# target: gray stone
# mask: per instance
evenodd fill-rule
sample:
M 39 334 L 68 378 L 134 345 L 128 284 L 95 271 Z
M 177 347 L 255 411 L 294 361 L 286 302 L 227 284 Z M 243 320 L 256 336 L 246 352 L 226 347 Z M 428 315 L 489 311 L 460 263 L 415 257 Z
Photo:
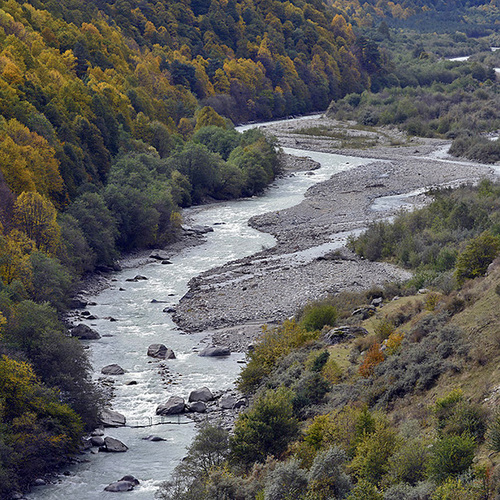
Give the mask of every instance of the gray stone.
M 98 332 L 92 329 L 88 326 L 84 324 L 80 324 L 71 329 L 71 335 L 82 340 L 93 340 L 100 339 L 101 337 Z
M 225 395 L 220 398 L 219 403 L 218 403 L 220 408 L 225 409 L 231 409 L 235 408 L 237 402 L 236 398 L 232 395 Z
M 113 364 L 105 366 L 101 369 L 101 373 L 107 375 L 122 375 L 126 372 L 125 371 L 122 367 L 117 364 Z
M 370 304 L 376 307 L 381 306 L 383 302 L 383 298 L 381 297 L 377 297 L 379 298 L 374 298 Z
M 323 333 L 322 336 L 323 340 L 332 345 L 340 343 L 353 338 L 356 336 L 363 336 L 368 335 L 369 332 L 364 328 L 359 326 L 342 326 L 333 328 Z
M 140 482 L 138 479 L 131 475 L 126 475 L 119 480 L 120 481 L 127 481 L 132 483 L 136 486 L 140 484 Z
M 185 408 L 185 403 L 184 399 L 178 396 L 171 396 L 167 402 L 158 406 L 156 410 L 156 414 L 164 416 L 165 415 L 170 415 L 183 413 Z
M 199 413 L 205 413 L 207 408 L 205 403 L 202 401 L 197 401 L 188 405 L 188 410 L 192 412 Z
M 101 447 L 105 445 L 105 442 L 103 437 L 99 436 L 92 436 L 90 439 L 91 445 L 97 447 Z
M 352 316 L 360 316 L 364 321 L 364 319 L 368 319 L 370 317 L 374 314 L 376 309 L 375 306 L 371 305 L 367 305 L 354 310 L 352 313 Z
M 101 424 L 105 427 L 120 427 L 125 425 L 126 421 L 125 416 L 119 413 L 109 409 L 103 409 L 100 414 L 100 420 Z
M 45 480 L 40 478 L 38 478 L 33 482 L 33 486 L 43 486 L 47 484 Z
M 128 481 L 119 481 L 112 483 L 105 487 L 104 490 L 110 492 L 124 492 L 133 490 L 135 485 L 132 483 Z
M 214 399 L 214 397 L 211 391 L 207 387 L 203 387 L 203 388 L 198 389 L 191 392 L 188 399 L 189 402 L 196 402 L 200 401 L 202 402 L 206 402 L 210 401 Z
M 104 446 L 100 448 L 100 451 L 115 453 L 120 453 L 125 452 L 129 449 L 124 443 L 117 439 L 109 436 L 104 437 Z
M 168 313 L 170 313 L 171 314 L 176 312 L 176 308 L 171 306 L 169 306 L 165 308 L 164 307 L 163 312 Z
M 227 356 L 231 354 L 231 350 L 227 347 L 220 347 L 212 346 L 206 348 L 198 354 L 200 355 L 198 356 L 205 357 L 214 357 Z
M 153 442 L 167 441 L 163 438 L 158 436 L 152 435 L 148 435 L 150 436 L 143 437 L 142 440 L 145 440 Z
M 168 348 L 162 344 L 153 344 L 148 347 L 147 355 L 151 357 L 162 359 L 176 359 L 175 354 L 172 349 Z
M 163 261 L 163 260 L 167 260 L 169 259 L 169 255 L 166 251 L 162 250 L 153 250 L 149 256 L 149 257 L 153 259 Z

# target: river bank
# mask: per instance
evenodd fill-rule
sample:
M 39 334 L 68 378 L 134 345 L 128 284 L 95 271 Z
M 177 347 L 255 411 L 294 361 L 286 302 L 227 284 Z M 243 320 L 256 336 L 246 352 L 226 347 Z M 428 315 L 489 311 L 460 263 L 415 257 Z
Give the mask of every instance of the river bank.
M 236 351 L 246 350 L 265 323 L 279 322 L 293 315 L 308 302 L 345 290 L 360 290 L 389 281 L 401 281 L 410 278 L 409 273 L 388 264 L 363 261 L 343 247 L 348 235 L 357 233 L 371 222 L 393 216 L 403 207 L 419 206 L 426 203 L 425 191 L 433 187 L 458 185 L 467 182 L 475 182 L 484 177 L 495 178 L 494 170 L 489 167 L 448 157 L 445 152 L 448 142 L 440 140 L 406 138 L 396 131 L 384 130 L 376 144 L 368 149 L 335 149 L 336 139 L 295 132 L 310 128 L 337 128 L 342 125 L 329 119 L 313 118 L 299 122 L 271 123 L 263 128 L 277 137 L 281 146 L 298 145 L 305 150 L 293 153 L 318 158 L 315 152 L 338 153 L 374 159 L 366 164 L 334 175 L 331 179 L 313 186 L 307 191 L 305 200 L 291 208 L 254 217 L 248 222 L 252 227 L 271 234 L 277 239 L 277 245 L 256 254 L 207 271 L 189 282 L 189 290 L 176 307 L 174 321 L 185 331 L 211 333 L 215 345 L 224 345 Z M 353 129 L 353 135 L 358 136 L 360 131 Z

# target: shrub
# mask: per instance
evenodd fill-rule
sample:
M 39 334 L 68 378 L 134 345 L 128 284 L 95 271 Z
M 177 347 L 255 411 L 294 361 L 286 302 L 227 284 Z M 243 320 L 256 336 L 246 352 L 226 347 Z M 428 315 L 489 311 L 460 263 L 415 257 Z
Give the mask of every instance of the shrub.
M 250 409 L 240 415 L 235 425 L 234 434 L 230 441 L 232 458 L 246 466 L 256 461 L 263 462 L 268 455 L 280 455 L 296 435 L 298 430 L 298 424 L 293 415 L 293 409 L 292 405 L 293 391 L 280 387 L 275 391 L 269 390 L 257 399 Z
M 347 500 L 383 500 L 383 495 L 379 491 L 374 485 L 367 481 L 362 479 L 356 484 L 350 494 L 347 498 Z
M 305 307 L 300 319 L 300 324 L 306 331 L 310 332 L 320 330 L 325 326 L 334 326 L 338 316 L 337 311 L 334 306 L 326 303 L 321 303 L 317 304 L 310 304 Z
M 370 377 L 373 373 L 376 366 L 384 361 L 384 354 L 379 343 L 374 343 L 370 348 L 366 354 L 363 362 L 359 368 L 359 374 L 365 378 Z
M 455 272 L 455 276 L 459 284 L 463 284 L 465 280 L 475 278 L 484 275 L 489 265 L 499 253 L 500 249 L 500 241 L 498 237 L 492 235 L 490 232 L 486 231 L 469 242 L 463 252 L 458 255 Z
M 450 477 L 455 477 L 469 469 L 472 464 L 476 445 L 473 437 L 466 433 L 459 435 L 446 435 L 436 441 L 431 448 L 428 469 L 429 476 L 438 482 L 442 482 Z
M 500 452 L 500 412 L 497 412 L 494 417 L 488 429 L 487 437 L 488 443 L 490 449 L 496 452 Z
M 429 456 L 429 449 L 422 440 L 416 438 L 405 441 L 402 445 L 389 459 L 389 470 L 387 479 L 391 483 L 405 483 L 409 485 L 415 485 L 426 478 L 427 464 Z
M 334 498 L 344 498 L 351 488 L 351 481 L 349 477 L 343 469 L 347 457 L 344 451 L 337 447 L 332 447 L 317 454 L 310 469 L 308 474 L 309 484 L 308 491 L 314 494 L 314 498 L 318 500 Z
M 356 476 L 357 477 L 378 485 L 389 468 L 389 459 L 396 447 L 396 435 L 393 429 L 389 428 L 385 423 L 377 422 L 374 432 L 365 435 L 356 447 L 356 454 L 350 465 Z
M 293 500 L 300 497 L 305 491 L 307 487 L 307 474 L 305 470 L 300 468 L 298 459 L 292 459 L 278 464 L 274 470 L 270 472 L 266 480 L 264 500 Z

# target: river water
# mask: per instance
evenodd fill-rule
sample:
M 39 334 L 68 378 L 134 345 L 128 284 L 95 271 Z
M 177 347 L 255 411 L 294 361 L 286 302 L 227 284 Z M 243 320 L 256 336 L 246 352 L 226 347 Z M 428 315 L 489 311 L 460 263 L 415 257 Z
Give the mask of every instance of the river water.
M 303 173 L 277 180 L 262 196 L 186 210 L 192 224 L 213 226 L 203 245 L 187 249 L 172 257 L 172 266 L 153 263 L 115 273 L 111 287 L 90 298 L 96 305 L 88 308 L 97 319 L 86 323 L 101 333 L 102 339 L 88 343 L 92 363 L 97 377 L 103 366 L 116 362 L 126 370 L 126 374 L 114 377 L 115 395 L 112 408 L 127 417 L 127 428 L 106 429 L 106 434 L 124 442 L 130 449 L 125 453 L 97 453 L 84 455 L 85 462 L 69 468 L 56 484 L 37 487 L 27 497 L 33 500 L 77 500 L 116 499 L 116 494 L 103 491 L 105 486 L 131 473 L 142 483 L 126 496 L 134 500 L 152 500 L 161 480 L 166 480 L 183 456 L 195 433 L 195 425 L 186 417 L 163 418 L 154 416 L 156 407 L 174 394 L 187 398 L 191 390 L 205 386 L 213 390 L 231 389 L 240 370 L 244 354 L 236 353 L 225 359 L 199 357 L 197 353 L 207 340 L 203 334 L 186 335 L 177 328 L 169 314 L 162 312 L 166 306 L 175 305 L 188 290 L 187 281 L 206 270 L 255 253 L 274 244 L 274 237 L 251 228 L 246 224 L 250 217 L 270 211 L 281 210 L 299 203 L 310 186 L 331 177 L 334 173 L 367 163 L 371 160 L 329 154 L 287 149 L 287 153 L 310 157 L 321 163 L 321 168 L 310 175 Z M 159 362 L 146 356 L 148 345 L 161 342 L 174 350 L 177 359 L 162 362 L 168 370 L 167 381 L 161 377 Z M 153 433 L 166 441 L 152 442 L 141 439 Z M 135 282 L 125 281 L 137 274 L 145 275 L 147 280 Z M 153 298 L 167 303 L 152 302 Z M 149 424 L 153 427 L 134 427 Z M 109 317 L 116 318 L 116 322 L 109 321 Z

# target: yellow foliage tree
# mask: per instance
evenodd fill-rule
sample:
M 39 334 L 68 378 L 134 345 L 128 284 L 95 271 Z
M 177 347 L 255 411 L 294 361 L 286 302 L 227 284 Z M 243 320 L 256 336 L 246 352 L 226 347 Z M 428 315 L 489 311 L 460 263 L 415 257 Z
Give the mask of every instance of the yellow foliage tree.
M 28 289 L 31 285 L 31 280 L 32 272 L 29 255 L 35 248 L 34 242 L 28 239 L 25 234 L 17 230 L 13 230 L 6 236 L 0 236 L 0 278 L 4 283 L 9 284 L 18 279 Z
M 34 241 L 38 249 L 50 253 L 54 253 L 58 248 L 60 241 L 60 228 L 56 220 L 57 212 L 52 203 L 40 194 L 33 192 L 23 192 L 17 199 L 14 204 L 13 219 L 17 228 L 25 233 L 27 237 Z

